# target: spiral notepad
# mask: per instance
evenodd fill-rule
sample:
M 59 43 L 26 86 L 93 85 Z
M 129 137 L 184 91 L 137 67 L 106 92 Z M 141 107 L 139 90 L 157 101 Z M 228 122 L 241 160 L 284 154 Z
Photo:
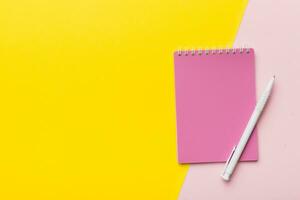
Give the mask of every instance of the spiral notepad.
M 256 99 L 255 82 L 255 67 L 254 50 L 247 48 L 240 48 L 238 49 L 198 50 L 192 50 L 178 51 L 174 53 L 175 75 L 177 126 L 178 158 L 178 162 L 183 163 L 222 162 L 226 161 L 234 145 L 237 144 L 242 133 L 255 106 Z M 242 161 L 254 161 L 258 159 L 257 144 L 257 135 L 255 130 L 251 137 L 241 158 Z

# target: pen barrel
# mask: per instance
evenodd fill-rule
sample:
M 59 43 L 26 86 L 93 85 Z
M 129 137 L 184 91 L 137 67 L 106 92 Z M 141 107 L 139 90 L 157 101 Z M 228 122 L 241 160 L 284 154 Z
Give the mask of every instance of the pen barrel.
M 256 123 L 259 118 L 261 114 L 261 112 L 255 112 L 257 111 L 253 112 L 243 133 L 241 137 L 237 146 L 236 147 L 235 151 L 232 156 L 229 164 L 226 171 L 231 175 L 235 168 L 240 158 L 247 143 L 256 125 Z
M 234 170 L 239 160 L 248 141 L 256 125 L 259 118 L 260 117 L 265 106 L 271 93 L 272 88 L 274 83 L 274 76 L 269 82 L 266 88 L 258 102 L 250 118 L 244 131 L 234 152 L 226 169 L 225 173 L 226 173 L 228 177 L 230 177 Z

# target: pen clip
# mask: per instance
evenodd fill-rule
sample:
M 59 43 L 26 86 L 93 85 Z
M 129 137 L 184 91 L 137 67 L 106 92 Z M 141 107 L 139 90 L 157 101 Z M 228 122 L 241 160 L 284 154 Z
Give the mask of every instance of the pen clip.
M 223 172 L 223 174 L 224 174 L 227 168 L 228 164 L 229 164 L 232 157 L 235 151 L 237 146 L 235 145 L 232 150 L 229 157 L 226 162 L 225 165 Z

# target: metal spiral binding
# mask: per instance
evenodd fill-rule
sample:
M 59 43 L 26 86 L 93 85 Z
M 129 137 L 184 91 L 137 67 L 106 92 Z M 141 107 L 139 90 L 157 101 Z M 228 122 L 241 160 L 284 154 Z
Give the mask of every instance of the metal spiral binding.
M 209 55 L 226 54 L 242 54 L 244 53 L 249 54 L 250 52 L 250 48 L 246 47 L 242 47 L 238 48 L 223 48 L 205 49 L 201 49 L 201 48 L 194 50 L 196 49 L 180 49 L 176 51 L 177 55 L 180 56 L 189 56 L 187 55 L 196 56 Z

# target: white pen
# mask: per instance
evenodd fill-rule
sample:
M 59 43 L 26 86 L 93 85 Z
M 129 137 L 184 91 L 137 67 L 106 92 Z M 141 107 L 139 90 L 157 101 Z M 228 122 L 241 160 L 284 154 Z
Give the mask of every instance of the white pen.
M 225 165 L 224 171 L 221 175 L 221 176 L 225 181 L 229 181 L 232 174 L 238 162 L 247 143 L 251 135 L 260 116 L 268 100 L 272 90 L 273 85 L 275 80 L 275 76 L 273 76 L 271 80 L 269 82 L 267 86 L 259 100 L 252 114 L 244 131 L 240 139 L 239 143 L 235 146 L 234 147 Z

